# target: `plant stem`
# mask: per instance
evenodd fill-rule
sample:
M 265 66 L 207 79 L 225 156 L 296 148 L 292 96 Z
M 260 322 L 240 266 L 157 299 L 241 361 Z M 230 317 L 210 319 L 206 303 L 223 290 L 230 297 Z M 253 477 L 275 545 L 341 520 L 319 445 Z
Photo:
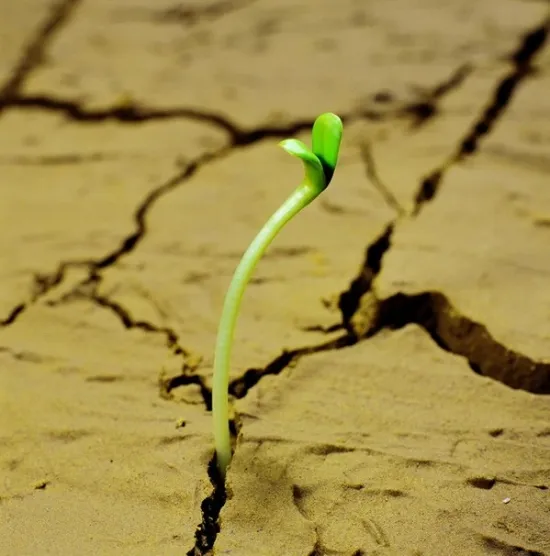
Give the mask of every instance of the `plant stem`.
M 229 424 L 229 404 L 228 399 L 229 373 L 231 350 L 239 309 L 244 291 L 258 262 L 275 237 L 285 225 L 291 219 L 316 198 L 320 191 L 311 186 L 308 180 L 305 180 L 287 199 L 269 219 L 249 246 L 236 269 L 226 295 L 219 325 L 214 358 L 213 401 L 214 438 L 217 457 L 217 463 L 221 476 L 225 479 L 227 468 L 232 458 Z

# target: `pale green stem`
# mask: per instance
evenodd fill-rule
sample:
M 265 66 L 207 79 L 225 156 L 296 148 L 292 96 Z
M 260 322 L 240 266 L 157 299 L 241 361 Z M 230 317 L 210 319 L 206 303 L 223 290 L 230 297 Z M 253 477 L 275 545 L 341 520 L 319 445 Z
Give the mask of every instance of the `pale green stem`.
M 270 218 L 257 235 L 248 248 L 236 269 L 226 295 L 219 325 L 214 358 L 214 371 L 212 404 L 214 427 L 214 438 L 217 457 L 217 465 L 222 477 L 225 478 L 227 468 L 232 458 L 229 424 L 229 408 L 228 397 L 229 373 L 231 350 L 238 313 L 244 291 L 259 260 L 275 237 L 285 225 L 290 220 L 317 197 L 320 191 L 314 187 L 306 180 L 296 189 Z

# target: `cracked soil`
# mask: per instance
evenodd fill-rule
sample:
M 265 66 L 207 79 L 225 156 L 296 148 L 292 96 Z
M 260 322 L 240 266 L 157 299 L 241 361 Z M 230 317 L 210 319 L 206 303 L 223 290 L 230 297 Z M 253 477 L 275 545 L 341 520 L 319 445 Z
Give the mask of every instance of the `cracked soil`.
M 550 5 L 542 0 L 387 1 L 212 0 L 178 3 L 173 0 L 1 0 L 0 67 L 0 555 L 471 556 L 489 554 L 550 555 L 550 28 Z M 346 124 L 341 160 L 332 184 L 319 199 L 284 230 L 264 257 L 246 294 L 238 324 L 230 381 L 236 451 L 225 485 L 215 473 L 211 432 L 212 351 L 224 294 L 238 259 L 260 226 L 301 178 L 301 166 L 277 148 L 277 140 L 294 136 L 308 140 L 313 119 L 323 111 L 337 112 Z

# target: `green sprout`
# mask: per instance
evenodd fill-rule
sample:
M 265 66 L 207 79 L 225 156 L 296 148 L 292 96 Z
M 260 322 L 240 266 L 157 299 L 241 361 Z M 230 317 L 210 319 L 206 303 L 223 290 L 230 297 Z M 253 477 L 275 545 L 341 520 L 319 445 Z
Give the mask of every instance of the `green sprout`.
M 305 173 L 303 181 L 272 216 L 268 220 L 249 246 L 236 269 L 226 295 L 218 330 L 218 334 L 215 348 L 212 408 L 213 412 L 214 436 L 217 466 L 221 476 L 225 478 L 227 469 L 232 457 L 229 423 L 229 402 L 228 397 L 230 357 L 236 322 L 242 297 L 256 265 L 275 237 L 287 223 L 318 196 L 329 184 L 333 176 L 337 162 L 343 129 L 342 121 L 335 114 L 325 113 L 317 118 L 312 129 L 312 150 L 308 149 L 304 143 L 296 139 L 286 139 L 278 144 L 287 152 L 303 161 Z

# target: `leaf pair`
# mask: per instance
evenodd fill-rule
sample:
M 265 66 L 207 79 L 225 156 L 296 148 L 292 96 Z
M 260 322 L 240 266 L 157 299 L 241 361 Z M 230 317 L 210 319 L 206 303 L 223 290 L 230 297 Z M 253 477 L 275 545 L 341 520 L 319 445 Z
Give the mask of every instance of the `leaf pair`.
M 302 141 L 295 139 L 287 139 L 281 142 L 280 146 L 287 152 L 303 161 L 306 174 L 306 179 L 314 188 L 317 194 L 321 193 L 329 184 L 333 176 L 338 158 L 343 129 L 342 121 L 338 116 L 332 113 L 325 113 L 318 117 L 314 123 L 312 131 L 312 147 L 311 151 Z

